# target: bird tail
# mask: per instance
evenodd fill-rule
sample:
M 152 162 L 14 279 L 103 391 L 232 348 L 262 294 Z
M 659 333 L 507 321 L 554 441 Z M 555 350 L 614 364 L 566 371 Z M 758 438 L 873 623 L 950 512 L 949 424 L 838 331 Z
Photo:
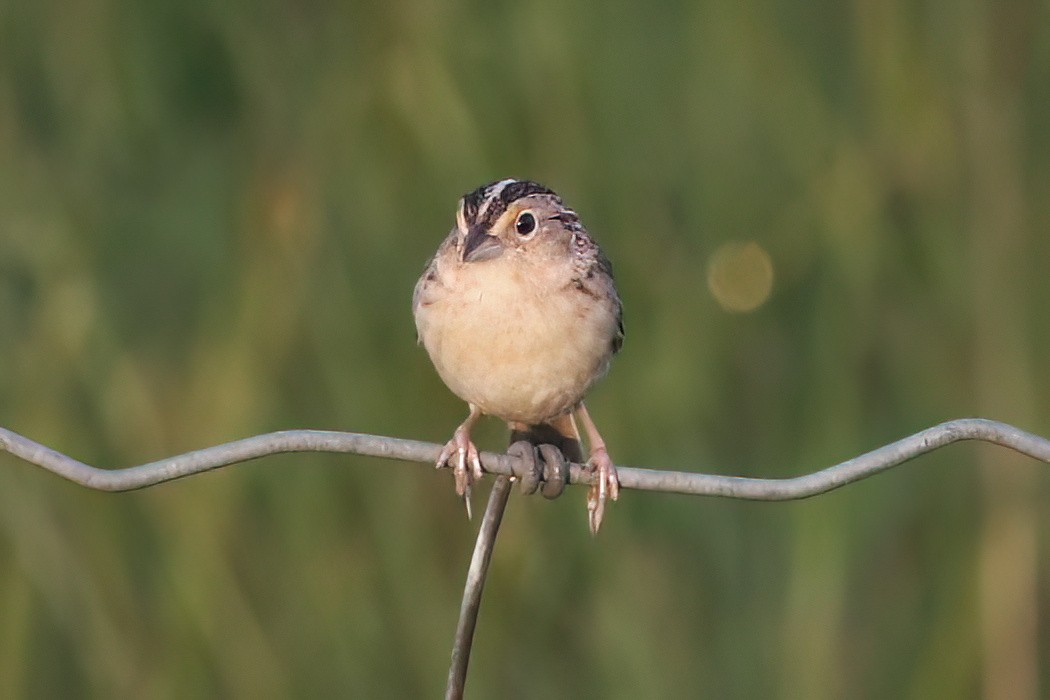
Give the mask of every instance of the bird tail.
M 510 423 L 511 430 L 510 443 L 524 440 L 534 445 L 551 444 L 558 448 L 569 461 L 579 463 L 584 461 L 580 434 L 571 411 L 541 424 Z

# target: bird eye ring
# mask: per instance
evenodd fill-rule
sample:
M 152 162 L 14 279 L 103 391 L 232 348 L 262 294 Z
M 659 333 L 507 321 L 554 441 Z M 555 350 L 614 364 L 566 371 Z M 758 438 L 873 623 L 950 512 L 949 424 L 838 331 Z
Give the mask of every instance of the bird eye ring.
M 520 213 L 515 224 L 515 229 L 518 234 L 524 236 L 531 234 L 536 230 L 536 220 L 534 215 L 528 211 Z

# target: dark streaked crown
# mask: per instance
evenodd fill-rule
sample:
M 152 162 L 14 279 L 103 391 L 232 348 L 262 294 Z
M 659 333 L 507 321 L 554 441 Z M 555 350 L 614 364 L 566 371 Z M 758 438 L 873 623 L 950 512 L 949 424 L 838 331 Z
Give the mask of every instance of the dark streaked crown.
M 463 196 L 461 206 L 464 222 L 468 228 L 478 225 L 488 228 L 503 214 L 512 203 L 524 197 L 538 194 L 549 195 L 561 205 L 561 200 L 552 190 L 534 181 L 508 179 L 487 184 Z

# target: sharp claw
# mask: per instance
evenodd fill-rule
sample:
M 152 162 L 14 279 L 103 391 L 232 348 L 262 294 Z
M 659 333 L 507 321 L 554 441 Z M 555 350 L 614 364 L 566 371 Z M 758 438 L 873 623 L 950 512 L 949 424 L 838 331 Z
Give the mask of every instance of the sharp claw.
M 595 493 L 595 486 L 589 492 L 587 504 L 588 512 L 588 522 L 590 531 L 592 535 L 596 535 L 600 528 L 603 519 L 604 511 L 604 499 L 599 495 Z
M 457 462 L 454 468 L 454 474 L 456 485 L 456 491 L 459 496 L 466 496 L 470 486 L 470 482 L 469 475 L 466 469 L 466 450 L 462 447 L 458 449 L 457 458 Z
M 449 467 L 453 472 L 455 491 L 464 501 L 467 512 L 468 519 L 472 518 L 471 494 L 473 482 L 483 477 L 484 473 L 480 460 L 480 455 L 476 447 L 470 439 L 469 430 L 464 426 L 460 426 L 453 435 L 452 439 L 443 448 L 436 463 L 437 468 Z
M 588 493 L 588 520 L 590 528 L 592 534 L 597 534 L 603 520 L 605 504 L 607 499 L 617 500 L 619 495 L 619 485 L 615 467 L 604 448 L 601 448 L 592 453 L 589 464 L 594 473 L 594 481 Z
M 445 467 L 451 457 L 454 450 L 453 442 L 450 442 L 446 444 L 439 456 L 435 464 L 435 468 L 438 469 Z
M 456 471 L 457 493 L 463 498 L 468 520 L 472 520 L 472 505 L 471 498 L 473 481 L 481 476 L 480 472 L 480 464 L 476 471 L 473 464 L 479 460 L 477 450 L 473 443 L 468 441 L 465 446 L 460 447 L 458 453 L 458 463 Z

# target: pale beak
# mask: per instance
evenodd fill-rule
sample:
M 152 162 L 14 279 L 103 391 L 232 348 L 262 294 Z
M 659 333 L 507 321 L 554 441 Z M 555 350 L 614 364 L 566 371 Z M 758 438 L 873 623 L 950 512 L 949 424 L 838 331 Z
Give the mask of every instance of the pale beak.
M 482 226 L 475 226 L 470 229 L 464 241 L 461 259 L 465 262 L 479 262 L 496 258 L 501 255 L 504 249 L 502 244 L 496 236 L 488 234 Z

